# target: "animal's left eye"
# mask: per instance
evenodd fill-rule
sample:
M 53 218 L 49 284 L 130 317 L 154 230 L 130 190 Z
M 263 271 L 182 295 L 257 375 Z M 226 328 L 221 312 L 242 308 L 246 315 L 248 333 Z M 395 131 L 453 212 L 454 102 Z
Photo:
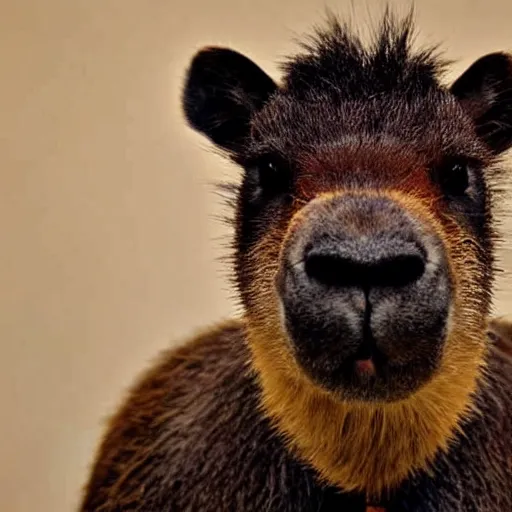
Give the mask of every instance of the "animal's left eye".
M 457 197 L 464 196 L 470 184 L 469 170 L 470 164 L 462 159 L 455 158 L 451 158 L 444 161 L 438 170 L 438 175 L 441 187 L 447 196 Z

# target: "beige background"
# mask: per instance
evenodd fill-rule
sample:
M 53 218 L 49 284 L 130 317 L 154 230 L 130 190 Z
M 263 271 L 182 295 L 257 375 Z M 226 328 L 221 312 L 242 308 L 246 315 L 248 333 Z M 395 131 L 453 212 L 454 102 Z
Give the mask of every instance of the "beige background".
M 135 375 L 160 349 L 203 325 L 233 314 L 224 268 L 217 260 L 228 232 L 215 217 L 223 211 L 209 184 L 217 179 L 236 176 L 235 170 L 210 153 L 205 142 L 185 128 L 179 108 L 179 91 L 185 65 L 196 48 L 209 43 L 231 45 L 246 52 L 275 74 L 274 59 L 293 48 L 292 38 L 322 17 L 325 2 L 318 0 L 1 0 L 0 23 L 0 400 L 2 407 L 0 430 L 0 510 L 7 512 L 32 511 L 53 512 L 73 510 L 105 417 Z M 420 41 L 444 41 L 450 57 L 461 59 L 455 70 L 460 70 L 481 54 L 497 49 L 512 49 L 512 2 L 504 1 L 417 1 Z M 343 14 L 355 11 L 366 20 L 379 10 L 380 2 L 336 2 L 325 3 Z M 506 272 L 500 283 L 498 310 L 507 311 Z M 512 272 L 512 260 L 504 266 Z

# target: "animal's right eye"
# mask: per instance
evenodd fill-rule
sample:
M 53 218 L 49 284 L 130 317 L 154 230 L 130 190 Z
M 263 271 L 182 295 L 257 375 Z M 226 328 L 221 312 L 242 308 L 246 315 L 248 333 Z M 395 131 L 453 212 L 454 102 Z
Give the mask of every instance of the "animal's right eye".
M 252 179 L 254 187 L 255 196 L 269 198 L 282 195 L 288 193 L 291 187 L 291 172 L 289 163 L 281 157 L 274 155 L 264 155 L 254 160 L 247 166 Z
M 267 156 L 259 160 L 257 165 L 259 176 L 259 184 L 263 190 L 277 193 L 286 192 L 289 184 L 289 173 L 287 164 L 279 158 L 271 156 Z

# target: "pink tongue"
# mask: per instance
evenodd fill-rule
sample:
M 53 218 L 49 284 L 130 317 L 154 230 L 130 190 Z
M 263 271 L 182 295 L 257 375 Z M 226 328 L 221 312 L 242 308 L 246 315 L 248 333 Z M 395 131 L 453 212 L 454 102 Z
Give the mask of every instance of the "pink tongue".
M 366 359 L 362 360 L 359 360 L 355 362 L 357 374 L 372 376 L 375 375 L 376 371 L 375 366 L 372 360 L 373 359 Z

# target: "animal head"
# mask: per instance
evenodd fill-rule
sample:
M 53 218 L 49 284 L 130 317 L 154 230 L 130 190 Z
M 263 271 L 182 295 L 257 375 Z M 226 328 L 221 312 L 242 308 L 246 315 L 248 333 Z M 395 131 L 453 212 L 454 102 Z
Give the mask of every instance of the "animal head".
M 331 481 L 353 489 L 380 490 L 432 458 L 471 409 L 471 396 L 486 360 L 486 318 L 490 310 L 494 260 L 493 191 L 500 156 L 512 143 L 512 57 L 500 52 L 481 57 L 450 86 L 443 82 L 444 63 L 432 49 L 414 50 L 411 45 L 412 19 L 398 21 L 386 14 L 372 42 L 365 45 L 351 30 L 334 19 L 303 44 L 301 52 L 285 61 L 279 85 L 247 57 L 227 48 L 205 48 L 194 57 L 188 72 L 183 99 L 185 114 L 191 126 L 205 135 L 244 170 L 236 201 L 235 272 L 247 319 L 248 338 L 254 363 L 263 385 L 265 409 L 309 461 Z M 398 449 L 416 453 L 392 467 L 375 461 L 373 471 L 355 437 L 362 431 L 376 454 L 394 430 L 382 431 L 381 423 L 405 422 L 419 446 L 409 439 Z M 354 455 L 335 447 L 342 435 L 354 445 Z M 332 432 L 326 423 L 334 423 L 341 422 Z

